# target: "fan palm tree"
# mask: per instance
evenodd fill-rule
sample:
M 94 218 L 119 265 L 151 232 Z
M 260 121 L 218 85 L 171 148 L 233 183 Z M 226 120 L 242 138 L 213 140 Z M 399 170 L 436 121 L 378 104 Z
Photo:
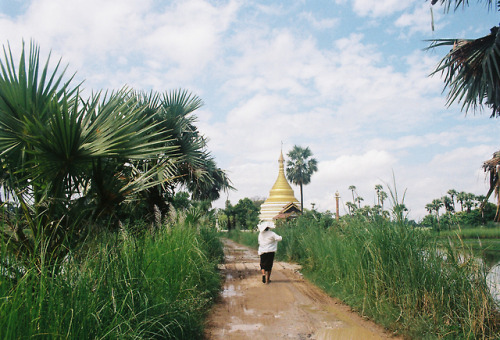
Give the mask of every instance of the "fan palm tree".
M 357 196 L 355 200 L 355 202 L 359 203 L 358 204 L 358 207 L 361 208 L 361 202 L 365 199 L 361 198 L 363 197 Z
M 212 201 L 217 200 L 220 196 L 221 191 L 227 191 L 233 188 L 229 179 L 225 171 L 217 167 L 215 160 L 208 155 L 201 167 L 201 175 L 194 180 L 187 183 L 186 186 L 192 194 L 192 198 L 196 200 L 207 200 Z
M 23 46 L 19 66 L 15 66 L 10 47 L 4 49 L 5 60 L 0 62 L 0 161 L 2 165 L 3 189 L 16 199 L 19 215 L 15 218 L 2 217 L 12 232 L 2 231 L 2 235 L 17 254 L 24 254 L 27 258 L 39 256 L 39 246 L 43 243 L 48 256 L 44 257 L 48 262 L 62 258 L 69 249 L 68 242 L 73 241 L 84 235 L 91 216 L 96 216 L 107 209 L 103 205 L 118 204 L 151 185 L 149 179 L 170 165 L 164 162 L 142 173 L 132 166 L 134 159 L 155 159 L 157 155 L 170 152 L 174 147 L 164 147 L 165 132 L 158 131 L 152 121 L 144 115 L 144 107 L 138 107 L 135 100 L 127 89 L 111 93 L 97 93 L 86 101 L 80 97 L 79 86 L 70 87 L 70 80 L 64 82 L 64 71 L 60 71 L 59 64 L 49 73 L 50 55 L 44 67 L 40 66 L 39 48 L 32 42 L 28 57 Z
M 383 211 L 384 207 L 384 201 L 388 198 L 388 194 L 384 191 L 380 191 L 379 196 L 381 208 Z
M 441 73 L 445 75 L 445 88 L 450 89 L 447 96 L 448 104 L 462 101 L 462 108 L 467 113 L 470 109 L 474 110 L 481 108 L 484 104 L 492 109 L 491 117 L 500 117 L 500 43 L 499 26 L 492 27 L 489 34 L 477 39 L 439 39 L 431 40 L 430 48 L 441 46 L 452 46 L 450 52 L 442 59 L 433 73 Z M 454 2 L 454 10 L 468 5 L 468 0 L 439 0 L 439 1 L 448 11 Z M 483 0 L 491 9 L 493 5 L 493 0 Z M 500 10 L 500 2 L 497 2 L 497 10 Z M 432 0 L 433 6 L 438 0 Z
M 303 148 L 299 146 L 295 145 L 291 151 L 287 154 L 289 158 L 287 162 L 287 169 L 286 173 L 288 180 L 300 187 L 301 205 L 301 211 L 303 211 L 303 185 L 309 184 L 311 180 L 312 174 L 318 170 L 317 165 L 316 159 L 312 158 L 312 153 L 309 148 L 310 147 Z
M 457 202 L 460 203 L 461 211 L 464 211 L 464 202 L 466 201 L 467 193 L 465 192 L 458 192 L 456 198 Z
M 349 214 L 351 215 L 355 214 L 354 213 L 357 209 L 357 207 L 355 203 L 350 202 L 346 202 L 346 205 L 348 209 Z
M 481 209 L 483 209 L 492 193 L 494 193 L 497 198 L 497 208 L 496 213 L 494 219 L 495 222 L 500 222 L 500 160 L 500 151 L 496 151 L 491 159 L 483 163 L 483 168 L 485 172 L 489 173 L 489 181 L 490 187 L 487 194 L 483 200 L 481 204 Z
M 452 202 L 453 211 L 455 211 L 455 199 L 458 193 L 455 189 L 451 189 L 447 191 L 447 193 L 450 197 Z
M 433 214 L 432 213 L 434 210 L 434 205 L 431 203 L 429 203 L 425 205 L 425 208 L 429 214 Z
M 431 212 L 434 211 L 436 212 L 436 216 L 439 223 L 439 211 L 444 204 L 443 204 L 442 200 L 438 199 L 434 199 L 430 204 L 426 205 L 426 209 L 431 209 Z
M 144 193 L 151 209 L 156 206 L 164 212 L 168 209 L 166 202 L 174 196 L 176 188 L 180 186 L 185 188 L 190 192 L 193 199 L 214 201 L 220 197 L 220 192 L 232 189 L 231 183 L 225 171 L 217 167 L 214 159 L 207 150 L 207 139 L 200 133 L 195 125 L 197 119 L 193 112 L 204 104 L 201 99 L 185 90 L 178 89 L 160 95 L 151 93 L 147 94 L 141 93 L 137 94 L 138 100 L 148 107 L 148 115 L 152 117 L 159 131 L 165 131 L 168 137 L 165 141 L 165 146 L 172 147 L 178 152 L 175 162 L 175 171 L 163 174 L 166 180 L 159 185 L 151 187 Z
M 464 195 L 464 200 L 463 204 L 466 209 L 466 213 L 470 213 L 472 208 L 476 206 L 476 197 L 474 194 L 470 193 L 466 193 L 465 197 Z
M 355 198 L 356 186 L 352 185 L 351 185 L 347 188 L 351 191 L 352 195 L 353 203 L 355 203 Z
M 375 184 L 375 189 L 377 197 L 377 205 L 381 206 L 380 205 L 380 193 L 383 189 L 383 186 L 379 184 L 377 184 L 376 186 Z
M 440 199 L 443 204 L 446 211 L 447 212 L 453 212 L 454 210 L 452 199 L 448 196 L 444 196 Z
M 434 48 L 440 46 L 452 46 L 451 50 L 441 61 L 434 72 L 445 74 L 445 89 L 449 87 L 448 104 L 455 102 L 463 101 L 462 108 L 467 113 L 469 109 L 475 110 L 484 104 L 492 109 L 490 117 L 500 117 L 500 33 L 499 26 L 491 27 L 489 35 L 476 39 L 443 39 L 433 40 L 428 48 Z M 486 197 L 490 196 L 493 191 L 498 190 L 495 180 L 498 176 L 496 167 L 491 167 L 485 162 L 482 167 L 490 174 L 490 189 Z M 432 5 L 440 2 L 448 11 L 454 2 L 454 10 L 468 5 L 468 0 L 431 0 Z M 495 6 L 494 0 L 477 0 L 487 4 L 489 10 Z M 496 12 L 500 11 L 500 1 L 496 1 Z M 498 208 L 494 221 L 500 221 Z M 487 201 L 488 197 L 481 205 L 483 208 Z M 461 200 L 461 208 L 463 212 L 463 200 Z M 497 205 L 500 207 L 500 200 Z

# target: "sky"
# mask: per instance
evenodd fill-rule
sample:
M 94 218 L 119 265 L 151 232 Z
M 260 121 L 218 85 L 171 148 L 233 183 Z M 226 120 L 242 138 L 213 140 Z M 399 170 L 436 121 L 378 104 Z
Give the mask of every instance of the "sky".
M 425 204 L 445 195 L 451 189 L 485 195 L 489 187 L 481 164 L 500 148 L 498 119 L 490 119 L 488 109 L 464 114 L 460 104 L 447 105 L 442 75 L 429 76 L 449 49 L 424 50 L 429 44 L 428 39 L 451 38 L 476 38 L 487 35 L 491 27 L 498 25 L 499 13 L 471 0 L 470 7 L 446 14 L 440 6 L 433 6 L 433 21 L 429 2 L 424 0 L 178 0 L 0 0 L 0 45 L 9 45 L 15 55 L 19 55 L 23 42 L 36 41 L 44 58 L 50 53 L 54 65 L 60 58 L 69 75 L 76 73 L 74 84 L 83 81 L 84 96 L 96 91 L 120 89 L 125 86 L 138 90 L 164 92 L 182 88 L 203 99 L 204 106 L 196 111 L 198 129 L 209 139 L 208 146 L 219 167 L 226 171 L 236 190 L 225 194 L 213 205 L 222 209 L 227 198 L 233 205 L 243 198 L 266 198 L 278 175 L 278 159 L 282 148 L 284 156 L 296 145 L 310 148 L 318 164 L 318 170 L 304 188 L 304 207 L 323 211 L 335 209 L 335 191 L 341 195 L 341 215 L 346 213 L 345 203 L 352 200 L 350 186 L 354 185 L 363 205 L 376 204 L 375 185 L 381 184 L 387 193 L 392 189 L 408 208 L 408 218 L 418 221 L 426 215 Z M 299 187 L 292 185 L 296 197 L 300 199 Z

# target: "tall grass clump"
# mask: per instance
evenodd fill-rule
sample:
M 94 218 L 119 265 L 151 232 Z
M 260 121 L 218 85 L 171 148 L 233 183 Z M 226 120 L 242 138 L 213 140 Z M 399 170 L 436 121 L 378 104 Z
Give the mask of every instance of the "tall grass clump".
M 499 314 L 487 287 L 485 269 L 481 262 L 466 253 L 460 252 L 451 244 L 444 248 L 439 248 L 436 242 L 419 229 L 386 220 L 370 221 L 362 219 L 347 217 L 338 225 L 328 228 L 318 227 L 310 218 L 305 226 L 303 220 L 307 217 L 301 217 L 277 231 L 284 238 L 278 250 L 281 257 L 298 260 L 302 264 L 305 275 L 333 295 L 341 299 L 364 315 L 368 316 L 389 328 L 415 338 L 436 338 L 463 339 L 494 338 L 500 337 Z
M 222 246 L 215 232 L 208 230 L 174 225 L 168 228 L 134 237 L 125 232 L 101 237 L 90 246 L 85 254 L 70 254 L 60 265 L 62 269 L 57 273 L 50 267 L 35 268 L 18 264 L 13 256 L 2 250 L 0 272 L 0 339 L 38 338 L 103 339 L 190 339 L 201 338 L 205 313 L 217 294 L 220 286 L 220 278 L 215 265 L 221 260 Z
M 339 298 L 359 312 L 398 333 L 415 339 L 496 339 L 500 338 L 500 323 L 499 304 L 492 299 L 486 281 L 486 268 L 482 261 L 476 259 L 463 243 L 459 245 L 452 242 L 443 243 L 438 241 L 428 231 L 412 226 L 406 222 L 404 206 L 400 203 L 393 215 L 393 220 L 380 216 L 343 216 L 340 221 L 325 224 L 323 218 L 318 216 L 318 212 L 306 212 L 296 219 L 288 222 L 275 230 L 284 237 L 278 246 L 277 259 L 295 261 L 303 265 L 303 274 L 333 296 Z M 240 242 L 257 247 L 257 233 L 235 233 L 231 237 Z

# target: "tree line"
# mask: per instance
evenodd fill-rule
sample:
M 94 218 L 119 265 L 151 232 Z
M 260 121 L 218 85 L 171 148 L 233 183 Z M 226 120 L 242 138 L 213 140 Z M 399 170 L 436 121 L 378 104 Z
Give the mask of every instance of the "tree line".
M 447 191 L 447 195 L 434 199 L 429 203 L 425 207 L 428 213 L 421 222 L 422 226 L 431 227 L 438 231 L 444 229 L 453 229 L 459 226 L 470 226 L 487 225 L 495 221 L 495 216 L 497 208 L 494 204 L 487 202 L 485 195 L 476 195 L 472 193 L 451 189 Z M 442 214 L 439 213 L 443 210 Z
M 404 196 L 399 201 L 389 187 L 389 194 L 385 191 L 383 185 L 378 184 L 374 186 L 376 205 L 361 205 L 364 200 L 357 192 L 356 186 L 352 185 L 348 187 L 352 195 L 352 201 L 345 202 L 347 213 L 344 218 L 351 217 L 367 221 L 376 221 L 380 219 L 391 220 L 391 216 L 395 220 L 399 219 L 414 226 L 430 227 L 438 231 L 444 229 L 453 229 L 459 226 L 478 226 L 493 223 L 496 211 L 496 205 L 490 202 L 484 203 L 485 196 L 464 192 L 460 192 L 454 189 L 449 189 L 446 195 L 426 205 L 426 210 L 430 213 L 418 222 L 408 219 L 408 209 L 404 203 Z M 228 200 L 224 209 L 220 210 L 218 216 L 221 228 L 236 229 L 254 229 L 259 222 L 260 207 L 265 200 L 264 198 L 255 197 L 240 199 L 235 206 Z M 313 209 L 306 209 L 302 212 L 317 218 L 324 214 L 319 214 Z M 332 217 L 332 213 L 328 210 L 325 215 Z M 386 204 L 389 199 L 390 207 Z M 439 213 L 444 209 L 443 215 Z

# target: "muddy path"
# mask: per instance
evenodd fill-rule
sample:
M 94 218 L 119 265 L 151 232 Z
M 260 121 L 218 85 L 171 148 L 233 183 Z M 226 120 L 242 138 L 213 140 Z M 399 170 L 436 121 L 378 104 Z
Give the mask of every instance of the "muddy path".
M 282 262 L 275 262 L 270 284 L 262 284 L 258 256 L 256 251 L 225 239 L 226 262 L 221 268 L 225 279 L 224 288 L 218 301 L 212 310 L 207 321 L 205 336 L 207 340 L 222 339 L 333 339 L 401 339 L 392 336 L 381 327 L 351 311 L 349 307 L 330 297 L 318 288 L 307 281 L 300 275 L 300 266 Z

